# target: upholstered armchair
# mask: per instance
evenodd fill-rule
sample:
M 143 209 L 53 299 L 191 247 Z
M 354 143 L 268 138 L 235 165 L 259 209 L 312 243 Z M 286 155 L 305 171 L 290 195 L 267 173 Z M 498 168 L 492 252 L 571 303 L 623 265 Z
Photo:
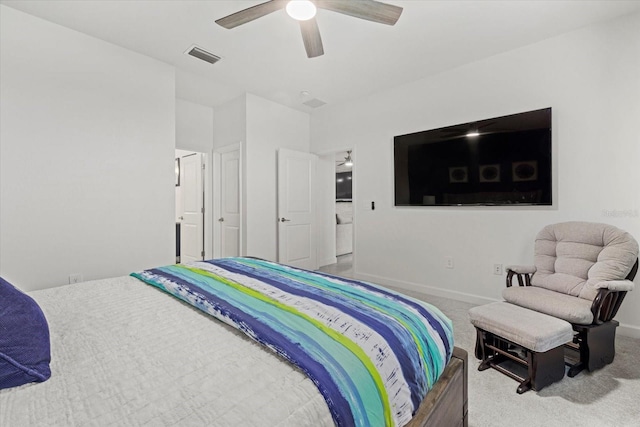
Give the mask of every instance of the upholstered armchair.
M 613 320 L 627 292 L 634 289 L 633 281 L 638 268 L 638 243 L 630 234 L 611 225 L 583 222 L 566 222 L 547 226 L 540 231 L 535 240 L 534 266 L 507 266 L 506 288 L 503 292 L 503 298 L 509 303 L 565 320 L 571 324 L 575 334 L 572 342 L 565 346 L 578 357 L 567 363 L 570 367 L 568 376 L 573 377 L 585 368 L 592 371 L 612 362 L 615 355 L 615 330 L 619 323 Z M 512 286 L 515 276 L 519 286 Z

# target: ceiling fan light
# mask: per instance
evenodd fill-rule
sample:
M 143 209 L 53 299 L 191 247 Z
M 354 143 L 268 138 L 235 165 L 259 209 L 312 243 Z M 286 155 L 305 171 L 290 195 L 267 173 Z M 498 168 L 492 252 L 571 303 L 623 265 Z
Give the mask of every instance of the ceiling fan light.
M 351 157 L 351 150 L 348 150 L 347 152 L 347 156 L 345 157 L 343 165 L 347 167 L 352 167 L 354 163 Z
M 307 0 L 290 0 L 286 7 L 286 10 L 289 16 L 290 16 L 294 19 L 301 21 L 305 21 L 313 18 L 316 14 L 316 7 L 311 1 Z

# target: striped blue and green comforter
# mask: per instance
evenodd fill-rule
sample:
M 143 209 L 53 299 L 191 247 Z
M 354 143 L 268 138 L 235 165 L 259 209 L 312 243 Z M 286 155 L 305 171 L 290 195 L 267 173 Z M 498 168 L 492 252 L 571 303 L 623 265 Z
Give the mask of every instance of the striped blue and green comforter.
M 237 328 L 303 370 L 316 385 L 326 400 L 337 426 L 401 426 L 407 423 L 450 359 L 453 347 L 452 322 L 434 306 L 368 283 L 312 272 L 252 258 L 226 258 L 180 265 L 174 265 L 143 271 L 132 275 L 181 299 L 224 322 Z

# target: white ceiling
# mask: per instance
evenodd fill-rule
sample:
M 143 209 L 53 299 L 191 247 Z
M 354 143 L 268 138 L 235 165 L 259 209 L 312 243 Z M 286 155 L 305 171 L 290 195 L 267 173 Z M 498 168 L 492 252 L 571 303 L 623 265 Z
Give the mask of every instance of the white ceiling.
M 297 22 L 288 17 L 285 11 L 279 11 L 231 30 L 215 25 L 216 19 L 257 4 L 262 1 L 80 0 L 0 0 L 6 5 L 176 66 L 176 97 L 205 105 L 219 106 L 246 91 L 311 114 L 315 110 L 301 104 L 314 97 L 333 105 L 406 83 L 493 55 L 548 38 L 589 24 L 640 11 L 640 1 L 540 1 L 427 1 L 413 0 L 388 2 L 405 8 L 396 26 L 386 26 L 324 10 L 318 10 L 317 20 L 323 40 L 325 55 L 311 59 L 306 57 Z M 183 53 L 194 44 L 224 58 L 212 66 Z M 310 95 L 301 97 L 301 91 L 308 91 Z

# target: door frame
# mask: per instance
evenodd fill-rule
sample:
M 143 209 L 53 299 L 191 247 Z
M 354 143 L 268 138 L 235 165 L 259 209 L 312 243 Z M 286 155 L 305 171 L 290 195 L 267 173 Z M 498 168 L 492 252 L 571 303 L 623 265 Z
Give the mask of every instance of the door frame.
M 212 150 L 212 155 L 213 165 L 212 170 L 213 206 L 212 213 L 209 217 L 212 223 L 213 231 L 210 242 L 212 246 L 212 258 L 220 258 L 222 253 L 221 240 L 216 238 L 221 234 L 221 223 L 216 219 L 221 217 L 221 179 L 219 175 L 221 171 L 221 158 L 222 154 L 238 150 L 240 159 L 239 166 L 239 181 L 240 195 L 239 199 L 240 207 L 240 223 L 239 237 L 240 241 L 239 246 L 240 256 L 246 255 L 246 240 L 244 231 L 246 226 L 245 219 L 245 193 L 244 166 L 245 164 L 243 142 L 236 142 L 231 144 L 216 148 Z

